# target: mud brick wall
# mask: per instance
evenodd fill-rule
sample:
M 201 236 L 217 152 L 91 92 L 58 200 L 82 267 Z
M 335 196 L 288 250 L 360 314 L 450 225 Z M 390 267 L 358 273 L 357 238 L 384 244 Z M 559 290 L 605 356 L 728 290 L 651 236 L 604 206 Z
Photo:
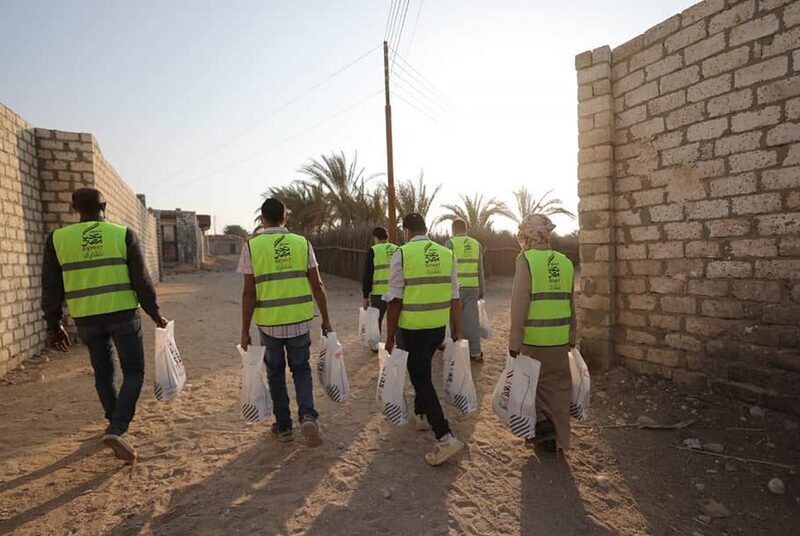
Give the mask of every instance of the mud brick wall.
M 36 354 L 44 347 L 45 325 L 40 313 L 40 284 L 43 242 L 45 238 L 41 197 L 39 183 L 34 130 L 30 125 L 0 103 L 0 376 L 26 359 Z
M 97 143 L 91 134 L 34 128 L 0 103 L 0 224 L 0 352 L 0 376 L 44 348 L 45 328 L 40 309 L 41 287 L 41 271 L 44 243 L 49 232 L 61 226 L 77 221 L 77 215 L 72 213 L 70 207 L 71 194 L 75 189 L 86 186 L 99 188 L 105 194 L 108 205 L 108 220 L 128 226 L 137 232 L 146 257 L 151 275 L 156 282 L 160 277 L 155 219 L 144 205 L 104 159 Z
M 654 374 L 699 386 L 708 386 L 772 407 L 800 411 L 800 0 L 708 0 L 689 8 L 613 50 L 603 47 L 576 56 L 580 147 L 578 171 L 580 202 L 582 289 L 579 314 L 581 345 L 590 359 L 604 366 L 617 361 L 641 373 Z

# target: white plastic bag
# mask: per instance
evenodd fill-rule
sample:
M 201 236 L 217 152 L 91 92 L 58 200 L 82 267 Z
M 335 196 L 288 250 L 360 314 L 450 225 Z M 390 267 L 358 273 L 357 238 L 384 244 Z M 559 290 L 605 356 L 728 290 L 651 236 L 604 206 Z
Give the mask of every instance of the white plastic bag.
M 450 340 L 446 341 L 443 363 L 443 378 L 445 399 L 465 415 L 477 410 L 477 396 L 472 376 L 468 343 L 464 338 L 456 342 Z
M 342 346 L 338 340 L 335 332 L 331 332 L 326 335 L 322 335 L 320 341 L 320 345 L 317 363 L 317 372 L 320 383 L 331 400 L 335 402 L 343 402 L 349 393 L 349 383 L 344 361 Z
M 174 335 L 174 321 L 169 321 L 166 328 L 155 328 L 155 370 L 154 393 L 157 401 L 166 402 L 175 399 L 186 382 L 186 374 L 182 359 L 175 342 Z
M 488 339 L 491 337 L 492 329 L 491 325 L 486 308 L 485 300 L 481 299 L 477 301 L 479 317 L 480 331 L 480 337 L 484 339 Z
M 367 312 L 363 307 L 359 307 L 359 323 L 358 325 L 359 337 L 362 342 L 367 342 L 366 336 L 367 322 Z
M 497 383 L 492 397 L 493 409 L 503 423 L 507 425 L 515 435 L 527 439 L 535 438 L 535 428 L 537 420 L 536 407 L 536 391 L 541 364 L 536 360 L 520 354 L 515 358 L 507 356 L 506 365 Z
M 241 414 L 245 422 L 256 423 L 265 421 L 272 412 L 273 406 L 266 377 L 266 368 L 264 359 L 265 347 L 249 345 L 246 351 L 238 344 L 237 348 L 242 359 L 241 394 Z
M 386 350 L 383 343 L 379 343 L 379 353 L 378 351 L 380 369 L 376 393 L 376 398 L 379 407 L 390 424 L 397 425 L 405 425 L 408 421 L 408 412 L 404 392 L 408 352 L 395 347 L 390 355 Z
M 371 350 L 377 350 L 381 337 L 379 324 L 380 310 L 374 307 L 369 307 L 365 312 L 365 323 L 366 321 L 364 343 L 365 341 Z
M 569 350 L 569 362 L 572 381 L 572 391 L 570 407 L 570 412 L 573 417 L 579 420 L 586 420 L 588 416 L 590 397 L 590 390 L 591 382 L 588 368 L 577 347 Z

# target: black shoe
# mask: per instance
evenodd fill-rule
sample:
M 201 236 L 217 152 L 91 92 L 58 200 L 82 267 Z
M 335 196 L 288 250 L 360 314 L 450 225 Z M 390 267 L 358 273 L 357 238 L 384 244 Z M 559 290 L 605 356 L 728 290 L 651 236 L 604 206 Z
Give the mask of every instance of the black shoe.
M 291 426 L 287 427 L 280 427 L 277 422 L 272 424 L 271 428 L 271 432 L 273 436 L 281 442 L 287 443 L 293 441 L 294 437 L 293 431 Z
M 131 463 L 137 459 L 137 453 L 133 446 L 119 435 L 112 433 L 108 433 L 103 436 L 102 443 L 113 450 L 115 457 L 126 462 Z
M 471 361 L 479 363 L 482 363 L 484 360 L 484 355 L 482 351 L 479 355 L 474 356 L 470 356 Z

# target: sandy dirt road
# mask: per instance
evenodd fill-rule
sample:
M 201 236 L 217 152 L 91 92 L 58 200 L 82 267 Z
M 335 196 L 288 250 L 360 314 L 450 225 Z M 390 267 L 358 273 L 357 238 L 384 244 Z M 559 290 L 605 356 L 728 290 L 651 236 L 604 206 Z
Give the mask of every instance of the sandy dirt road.
M 270 439 L 267 425 L 246 426 L 238 416 L 239 359 L 233 346 L 238 342 L 240 278 L 237 274 L 204 272 L 170 277 L 158 287 L 164 315 L 176 319 L 177 340 L 190 375 L 186 389 L 174 403 L 158 404 L 151 393 L 153 326 L 146 320 L 147 380 L 130 436 L 139 449 L 140 461 L 125 467 L 99 446 L 103 423 L 86 351 L 78 346 L 66 355 L 46 354 L 0 381 L 0 534 L 313 534 L 330 535 L 405 534 L 504 534 L 553 535 L 614 534 L 703 535 L 723 534 L 768 535 L 796 534 L 800 513 L 798 476 L 790 469 L 687 453 L 673 448 L 689 437 L 722 443 L 728 455 L 797 465 L 800 444 L 796 419 L 768 411 L 766 417 L 752 417 L 746 405 L 703 394 L 685 393 L 668 382 L 635 378 L 620 368 L 594 376 L 592 417 L 575 430 L 574 448 L 569 454 L 538 458 L 501 426 L 491 409 L 490 394 L 504 362 L 509 281 L 492 280 L 488 298 L 495 334 L 486 347 L 487 362 L 472 369 L 482 407 L 476 414 L 459 418 L 451 407 L 447 411 L 456 434 L 468 443 L 468 452 L 440 468 L 429 468 L 422 459 L 431 442 L 431 435 L 388 425 L 376 410 L 373 398 L 377 371 L 374 355 L 355 338 L 359 287 L 353 282 L 327 276 L 334 327 L 344 345 L 353 394 L 344 404 L 335 405 L 314 385 L 325 443 L 316 450 L 306 449 L 301 439 L 287 445 Z M 696 417 L 698 423 L 681 431 L 651 431 L 619 426 L 644 415 L 665 423 Z M 700 516 L 699 501 L 714 497 L 728 509 L 730 517 L 706 523 Z M 768 479 L 782 477 L 789 491 L 781 497 L 765 490 Z

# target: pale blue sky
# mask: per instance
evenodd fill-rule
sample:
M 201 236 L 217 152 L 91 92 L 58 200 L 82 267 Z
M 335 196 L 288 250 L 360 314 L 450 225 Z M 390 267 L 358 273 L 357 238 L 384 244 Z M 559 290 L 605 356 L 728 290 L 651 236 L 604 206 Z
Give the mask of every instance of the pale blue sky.
M 147 195 L 150 207 L 183 209 L 215 214 L 217 230 L 232 222 L 249 226 L 262 190 L 297 178 L 296 170 L 309 158 L 340 149 L 351 156 L 357 149 L 360 162 L 371 172 L 386 171 L 382 93 L 339 116 L 318 124 L 382 89 L 382 58 L 377 50 L 335 78 L 203 160 L 196 160 L 382 41 L 391 1 L 136 1 L 0 0 L 4 31 L 0 32 L 0 101 L 37 126 L 94 133 L 104 153 L 132 188 Z M 690 0 L 520 1 L 424 0 L 415 32 L 414 25 L 421 0 L 411 0 L 399 51 L 455 104 L 440 125 L 398 99 L 393 102 L 396 178 L 415 177 L 422 167 L 429 182 L 444 184 L 439 202 L 455 201 L 459 193 L 483 192 L 511 202 L 511 191 L 524 184 L 537 193 L 553 188 L 572 210 L 577 208 L 576 161 L 577 150 L 575 54 L 606 44 L 616 46 L 694 3 Z M 560 231 L 569 231 L 575 224 L 559 218 Z M 397 80 L 398 92 L 407 95 L 413 92 Z

